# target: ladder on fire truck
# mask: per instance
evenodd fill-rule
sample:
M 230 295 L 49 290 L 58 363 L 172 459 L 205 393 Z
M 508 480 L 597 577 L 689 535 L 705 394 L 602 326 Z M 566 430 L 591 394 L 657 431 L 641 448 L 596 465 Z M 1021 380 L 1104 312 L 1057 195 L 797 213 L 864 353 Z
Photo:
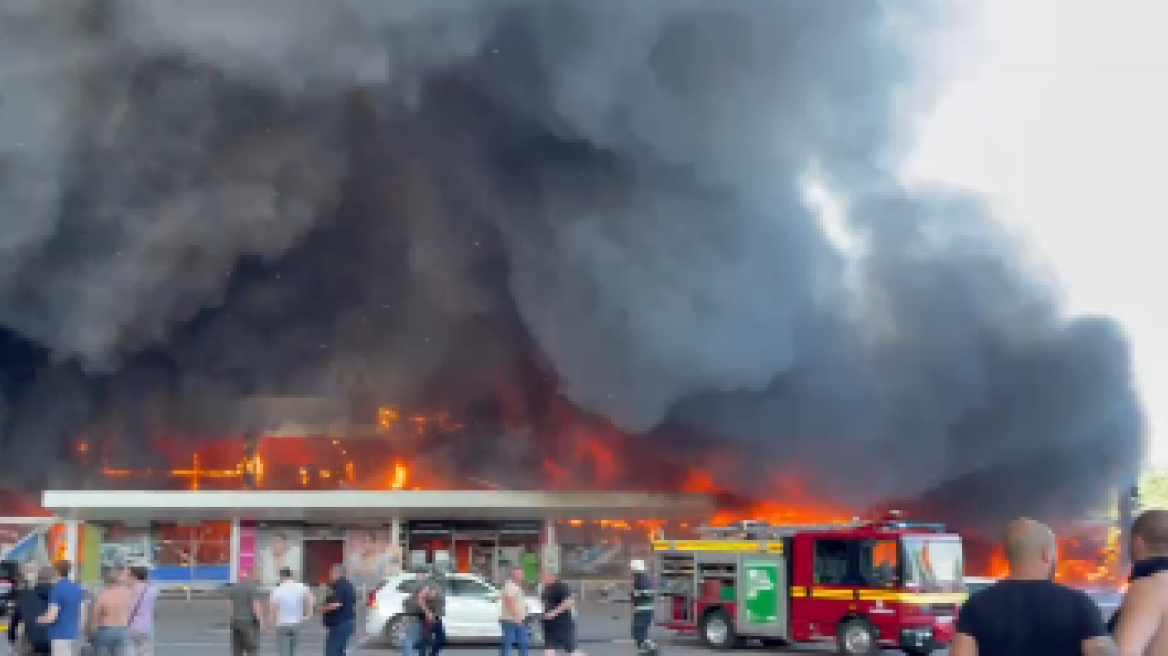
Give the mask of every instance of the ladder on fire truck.
M 847 522 L 837 522 L 814 524 L 772 524 L 767 522 L 748 520 L 725 526 L 705 526 L 697 528 L 695 532 L 706 538 L 713 539 L 764 540 L 786 537 L 798 532 L 853 529 L 861 527 L 872 523 L 857 519 Z
M 851 521 L 799 524 L 774 524 L 757 520 L 745 520 L 723 526 L 704 526 L 696 528 L 695 532 L 703 539 L 722 540 L 777 540 L 801 532 L 832 531 L 856 529 L 866 527 L 878 527 L 896 530 L 915 529 L 936 532 L 944 532 L 947 528 L 942 524 L 913 522 L 901 520 L 899 513 L 893 512 L 878 520 L 863 520 L 854 517 Z M 655 539 L 665 540 L 662 530 L 658 529 Z

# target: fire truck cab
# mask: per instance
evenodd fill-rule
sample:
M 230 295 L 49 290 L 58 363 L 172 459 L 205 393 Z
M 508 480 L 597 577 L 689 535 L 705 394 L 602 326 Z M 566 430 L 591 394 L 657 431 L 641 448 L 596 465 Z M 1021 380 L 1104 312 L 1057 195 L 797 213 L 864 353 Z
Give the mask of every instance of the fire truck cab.
M 954 639 L 957 609 L 967 596 L 964 580 L 961 538 L 940 526 L 905 522 L 892 515 L 879 521 L 846 524 L 782 526 L 750 521 L 727 527 L 699 529 L 700 540 L 654 540 L 655 571 L 659 586 L 654 617 L 659 625 L 674 632 L 695 633 L 709 647 L 727 649 L 750 637 L 777 644 L 834 641 L 842 654 L 871 654 L 890 647 L 917 656 L 944 648 Z

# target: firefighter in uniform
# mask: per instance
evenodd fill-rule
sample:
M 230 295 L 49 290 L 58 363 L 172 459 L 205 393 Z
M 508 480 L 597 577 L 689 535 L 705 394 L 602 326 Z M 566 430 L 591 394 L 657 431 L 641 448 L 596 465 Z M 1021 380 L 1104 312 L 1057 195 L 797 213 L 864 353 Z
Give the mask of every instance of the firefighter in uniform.
M 639 654 L 657 654 L 657 647 L 649 638 L 649 632 L 652 622 L 655 592 L 644 561 L 639 559 L 631 561 L 630 566 L 632 573 L 632 591 L 631 595 L 632 609 L 632 638 Z

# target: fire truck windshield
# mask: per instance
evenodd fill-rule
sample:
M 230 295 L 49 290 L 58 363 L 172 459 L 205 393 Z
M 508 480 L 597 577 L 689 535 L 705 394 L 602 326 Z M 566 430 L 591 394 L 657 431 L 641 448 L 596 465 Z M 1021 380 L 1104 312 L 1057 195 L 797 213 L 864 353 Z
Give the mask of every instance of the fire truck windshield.
M 905 537 L 902 542 L 904 552 L 903 565 L 905 580 L 905 587 L 919 589 L 924 591 L 957 592 L 964 590 L 962 545 L 959 539 L 949 538 Z

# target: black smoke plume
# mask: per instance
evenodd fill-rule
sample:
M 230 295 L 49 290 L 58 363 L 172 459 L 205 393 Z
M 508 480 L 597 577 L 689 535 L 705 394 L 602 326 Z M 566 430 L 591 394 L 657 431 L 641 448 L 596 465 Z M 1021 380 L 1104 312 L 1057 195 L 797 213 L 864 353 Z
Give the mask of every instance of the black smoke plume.
M 248 422 L 243 400 L 263 395 L 330 396 L 365 403 L 476 405 L 495 397 L 502 382 L 526 390 L 553 388 L 583 412 L 606 418 L 651 452 L 683 453 L 694 440 L 747 455 L 723 484 L 740 493 L 766 493 L 769 468 L 797 469 L 814 493 L 854 503 L 909 497 L 978 517 L 1017 513 L 1076 514 L 1131 477 L 1142 455 L 1140 413 L 1122 333 L 1110 320 L 1068 320 L 1053 285 L 1018 241 L 993 221 L 976 199 L 955 191 L 908 188 L 896 173 L 945 59 L 934 47 L 949 18 L 933 0 L 887 3 L 808 0 L 334 0 L 11 0 L 0 5 L 0 437 L 5 481 L 30 487 L 77 484 L 68 446 L 78 432 L 101 430 L 144 459 L 145 436 L 164 427 L 195 432 Z M 485 430 L 462 453 L 505 454 Z M 833 199 L 829 212 L 810 189 Z

